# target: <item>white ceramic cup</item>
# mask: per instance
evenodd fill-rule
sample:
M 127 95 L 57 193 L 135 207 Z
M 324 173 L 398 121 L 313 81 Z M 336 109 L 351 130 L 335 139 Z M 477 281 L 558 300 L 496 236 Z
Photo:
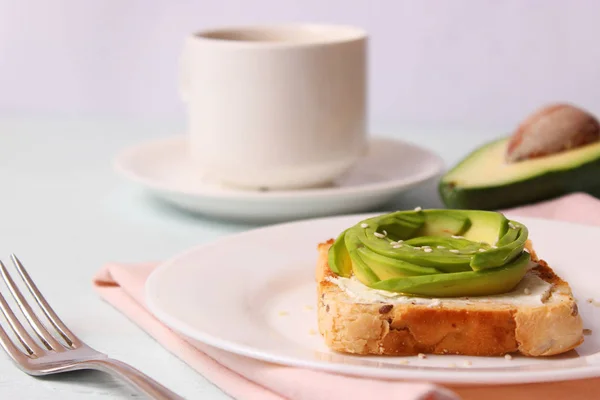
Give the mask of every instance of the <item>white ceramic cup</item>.
M 367 34 L 360 29 L 344 26 L 316 25 L 283 25 L 216 29 L 193 34 L 186 39 L 181 61 L 180 93 L 187 106 L 191 156 L 199 171 L 226 184 L 244 188 L 295 189 L 327 184 L 351 167 L 365 153 L 367 136 Z

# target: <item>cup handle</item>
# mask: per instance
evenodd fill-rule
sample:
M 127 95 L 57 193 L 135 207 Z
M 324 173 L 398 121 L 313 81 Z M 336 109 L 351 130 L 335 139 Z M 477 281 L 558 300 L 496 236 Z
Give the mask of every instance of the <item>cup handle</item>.
M 182 51 L 179 59 L 178 86 L 179 95 L 181 100 L 185 103 L 189 102 L 190 94 L 190 82 L 191 56 L 190 58 L 191 50 L 191 43 L 190 39 L 186 39 L 184 43 Z

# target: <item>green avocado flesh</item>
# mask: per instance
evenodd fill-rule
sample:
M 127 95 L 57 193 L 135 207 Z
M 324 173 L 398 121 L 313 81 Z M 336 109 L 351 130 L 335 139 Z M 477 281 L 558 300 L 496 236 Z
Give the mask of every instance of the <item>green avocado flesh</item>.
M 507 208 L 552 198 L 565 194 L 582 191 L 600 198 L 600 142 L 537 158 L 510 163 L 505 163 L 505 154 L 509 138 L 504 138 L 485 145 L 474 151 L 443 176 L 439 184 L 439 193 L 447 208 L 460 209 L 493 210 Z
M 502 293 L 511 290 L 524 276 L 530 258 L 524 247 L 529 234 L 527 228 L 518 222 L 509 220 L 500 212 L 472 210 L 433 210 L 400 211 L 367 219 L 347 229 L 339 235 L 329 250 L 328 261 L 331 270 L 336 274 L 343 277 L 355 276 L 362 283 L 373 288 L 417 296 L 445 297 L 487 295 Z
M 398 292 L 410 291 L 412 295 L 431 297 L 446 297 L 475 296 L 501 294 L 511 290 L 520 282 L 526 271 L 531 256 L 524 251 L 517 259 L 502 267 L 480 271 L 473 271 L 452 273 L 436 275 L 425 275 L 406 278 L 393 278 L 376 282 L 371 286 L 376 289 Z

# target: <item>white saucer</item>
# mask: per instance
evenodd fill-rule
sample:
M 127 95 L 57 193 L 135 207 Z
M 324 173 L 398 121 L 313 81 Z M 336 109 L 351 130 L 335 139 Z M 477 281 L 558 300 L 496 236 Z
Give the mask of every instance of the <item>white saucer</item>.
M 395 139 L 377 137 L 371 138 L 367 155 L 330 187 L 280 191 L 250 191 L 226 187 L 193 170 L 188 150 L 187 136 L 176 137 L 146 142 L 124 151 L 115 160 L 116 169 L 126 177 L 150 190 L 156 196 L 176 206 L 186 210 L 221 218 L 250 220 L 255 221 L 296 219 L 366 211 L 389 201 L 399 194 L 440 174 L 445 166 L 441 158 L 427 149 Z

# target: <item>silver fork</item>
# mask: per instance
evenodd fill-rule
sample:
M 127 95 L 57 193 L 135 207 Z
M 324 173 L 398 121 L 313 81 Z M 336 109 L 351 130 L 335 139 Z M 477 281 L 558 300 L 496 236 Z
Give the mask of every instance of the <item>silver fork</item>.
M 184 399 L 136 369 L 122 362 L 112 359 L 88 346 L 69 330 L 49 305 L 34 283 L 18 258 L 13 254 L 11 259 L 22 279 L 50 324 L 42 323 L 13 280 L 4 264 L 0 260 L 0 273 L 22 313 L 41 342 L 41 346 L 36 342 L 23 326 L 0 292 L 0 308 L 18 340 L 21 349 L 11 339 L 0 324 L 0 344 L 20 369 L 30 375 L 37 376 L 47 375 L 77 370 L 88 369 L 100 370 L 122 379 L 143 393 L 155 399 Z M 49 332 L 54 331 L 56 335 L 64 340 L 64 344 L 60 342 Z

